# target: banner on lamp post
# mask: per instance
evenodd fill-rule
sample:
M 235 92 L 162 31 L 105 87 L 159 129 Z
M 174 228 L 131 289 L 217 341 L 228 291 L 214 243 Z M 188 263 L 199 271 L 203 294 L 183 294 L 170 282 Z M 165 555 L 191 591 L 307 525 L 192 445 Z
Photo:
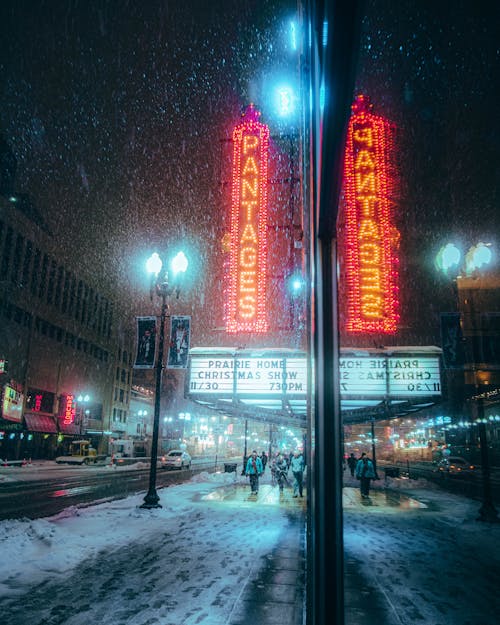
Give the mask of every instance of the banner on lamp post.
M 191 316 L 171 316 L 170 336 L 167 368 L 174 369 L 187 369 L 188 356 L 190 345 L 191 323 Z
M 136 318 L 137 326 L 137 347 L 134 368 L 141 369 L 147 369 L 154 368 L 156 352 L 156 317 L 152 316 Z

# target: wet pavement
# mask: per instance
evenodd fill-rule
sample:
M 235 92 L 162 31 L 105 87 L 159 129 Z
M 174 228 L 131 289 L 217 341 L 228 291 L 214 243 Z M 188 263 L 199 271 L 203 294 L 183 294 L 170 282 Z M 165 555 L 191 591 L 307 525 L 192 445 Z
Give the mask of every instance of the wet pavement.
M 240 509 L 271 505 L 286 507 L 288 522 L 275 549 L 256 564 L 253 577 L 245 584 L 226 625 L 283 625 L 305 625 L 306 551 L 306 492 L 303 498 L 294 498 L 291 489 L 287 487 L 281 495 L 278 488 L 261 479 L 258 495 L 251 495 L 249 486 L 243 479 L 235 477 L 235 484 L 213 489 L 197 496 L 198 501 L 203 500 L 236 506 Z M 359 575 L 359 562 L 347 557 L 344 564 L 345 578 L 345 625 L 390 625 L 397 623 L 381 589 L 373 586 Z M 343 504 L 345 510 L 364 512 L 367 507 L 373 512 L 396 513 L 430 509 L 431 505 L 398 492 L 385 489 L 380 485 L 377 490 L 372 490 L 368 499 L 362 499 L 355 482 L 343 488 Z
M 280 538 L 274 549 L 258 562 L 248 578 L 228 620 L 224 625 L 284 625 L 302 625 L 305 621 L 305 592 L 306 544 L 305 540 L 306 496 L 294 498 L 291 489 L 286 488 L 281 494 L 278 487 L 266 482 L 266 477 L 261 480 L 258 495 L 251 495 L 249 484 L 235 477 L 235 485 L 226 485 L 196 496 L 197 501 L 204 500 L 234 506 L 243 511 L 261 506 L 276 506 L 287 507 L 287 523 L 283 527 Z

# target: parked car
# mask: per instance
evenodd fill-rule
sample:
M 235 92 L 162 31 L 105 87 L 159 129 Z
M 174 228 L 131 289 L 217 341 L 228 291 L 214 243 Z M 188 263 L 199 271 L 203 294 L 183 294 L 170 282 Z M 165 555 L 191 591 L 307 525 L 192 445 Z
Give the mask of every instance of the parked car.
M 162 468 L 169 469 L 177 469 L 181 470 L 185 468 L 190 469 L 191 465 L 191 456 L 186 451 L 180 450 L 171 450 L 165 455 L 161 457 L 161 464 Z
M 477 470 L 475 465 L 474 465 L 467 460 L 461 457 L 450 456 L 450 457 L 442 459 L 437 466 L 438 471 L 443 473 L 454 474 L 469 474 L 474 472 Z

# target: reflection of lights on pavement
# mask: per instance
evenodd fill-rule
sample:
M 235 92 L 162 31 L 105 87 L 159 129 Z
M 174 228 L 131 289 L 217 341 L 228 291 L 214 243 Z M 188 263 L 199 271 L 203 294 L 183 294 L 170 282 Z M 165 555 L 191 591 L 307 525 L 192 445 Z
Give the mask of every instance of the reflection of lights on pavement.
M 86 492 L 92 491 L 92 487 L 88 486 L 83 487 L 77 487 L 66 489 L 56 490 L 48 496 L 55 498 L 72 496 Z

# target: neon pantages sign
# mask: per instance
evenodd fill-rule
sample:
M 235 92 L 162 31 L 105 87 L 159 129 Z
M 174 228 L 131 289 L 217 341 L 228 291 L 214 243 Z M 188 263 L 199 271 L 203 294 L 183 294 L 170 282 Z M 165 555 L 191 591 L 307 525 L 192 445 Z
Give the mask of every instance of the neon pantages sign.
M 345 157 L 344 182 L 347 237 L 346 245 L 347 317 L 346 328 L 349 333 L 376 333 L 391 334 L 396 332 L 399 315 L 397 272 L 398 259 L 395 253 L 395 248 L 399 234 L 394 226 L 391 206 L 393 201 L 391 197 L 393 181 L 389 164 L 389 158 L 393 149 L 392 142 L 393 131 L 388 121 L 371 113 L 371 105 L 367 96 L 359 95 L 352 106 L 353 111 L 348 127 Z
M 251 103 L 247 108 L 242 121 L 233 131 L 232 211 L 231 216 L 229 285 L 227 293 L 226 331 L 230 333 L 243 332 L 265 333 L 268 327 L 266 304 L 267 224 L 267 194 L 268 170 L 269 127 L 259 122 L 260 114 Z

